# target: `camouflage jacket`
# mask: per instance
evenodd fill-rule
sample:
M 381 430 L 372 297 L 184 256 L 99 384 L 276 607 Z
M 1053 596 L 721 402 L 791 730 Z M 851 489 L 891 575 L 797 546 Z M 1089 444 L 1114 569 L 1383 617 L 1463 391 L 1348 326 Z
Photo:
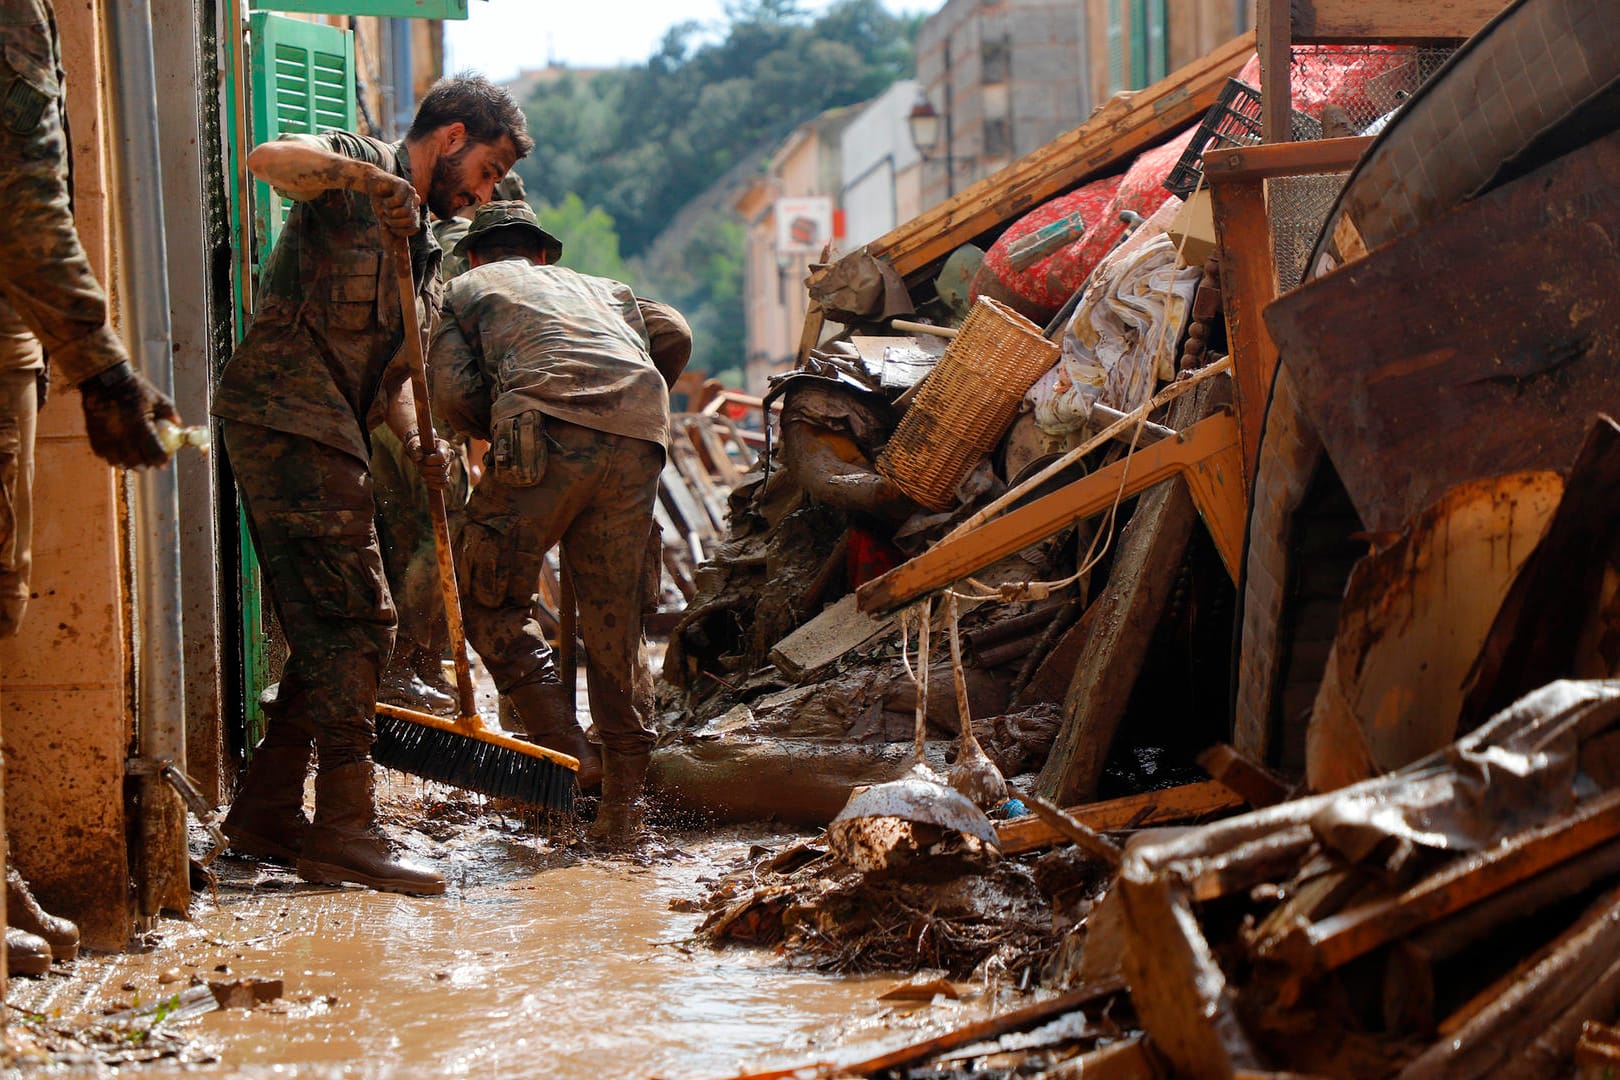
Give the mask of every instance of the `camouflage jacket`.
M 453 254 L 452 250 L 458 241 L 468 232 L 471 223 L 467 218 L 453 217 L 447 221 L 441 220 L 434 223 L 432 227 L 436 239 L 444 253 L 440 274 L 441 279 L 447 282 L 469 269 L 466 256 Z
M 53 11 L 47 0 L 0 0 L 0 195 L 14 225 L 0 233 L 0 355 L 6 367 L 38 367 L 40 344 L 66 380 L 75 384 L 129 359 L 123 344 L 108 325 L 106 296 L 93 274 L 73 223 L 68 186 L 68 145 L 63 119 L 62 71 Z
M 610 279 L 588 276 L 560 266 L 537 266 L 523 260 L 507 260 L 472 268 L 448 284 L 430 358 L 430 380 L 435 409 L 461 434 L 487 439 L 495 422 L 530 409 L 588 428 L 652 442 L 668 450 L 669 412 L 666 385 L 649 357 L 649 344 L 637 302 L 628 286 Z
M 261 275 L 251 327 L 220 376 L 212 411 L 214 415 L 301 435 L 367 460 L 371 415 L 379 390 L 409 376 L 400 357 L 404 338 L 397 287 L 369 196 L 338 188 L 306 201 L 296 201 Z M 410 181 L 410 161 L 403 147 L 344 132 L 285 136 L 380 166 Z M 429 230 L 421 229 L 409 241 L 418 297 L 434 311 L 441 287 L 437 277 L 441 253 Z

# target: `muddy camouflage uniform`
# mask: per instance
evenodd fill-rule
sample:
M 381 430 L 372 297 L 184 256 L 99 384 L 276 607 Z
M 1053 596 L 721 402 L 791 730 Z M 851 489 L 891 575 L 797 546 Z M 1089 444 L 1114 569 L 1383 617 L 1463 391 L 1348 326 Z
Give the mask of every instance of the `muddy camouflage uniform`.
M 212 412 L 223 419 L 226 450 L 249 514 L 254 541 L 289 648 L 276 712 L 265 742 L 316 744 L 323 770 L 369 760 L 378 674 L 393 645 L 396 618 L 379 551 L 366 421 L 379 394 L 408 376 L 400 353 L 404 333 L 397 291 L 371 200 L 363 193 L 334 189 L 295 204 L 262 275 L 253 323 L 220 378 Z M 403 148 L 346 132 L 291 137 L 382 167 L 410 181 L 410 158 Z M 438 296 L 439 248 L 426 229 L 410 237 L 412 267 L 420 298 L 430 311 Z
M 642 573 L 658 480 L 667 448 L 669 418 L 666 385 L 652 362 L 640 311 L 628 286 L 561 268 L 510 259 L 473 268 L 449 284 L 430 360 L 434 405 L 458 434 L 491 440 L 490 463 L 470 500 L 456 551 L 467 633 L 503 693 L 523 684 L 556 682 L 553 655 L 537 620 L 536 586 L 545 552 L 561 541 L 565 569 L 573 579 L 586 655 L 591 714 L 605 750 L 629 756 L 649 750 L 655 738 L 648 724 L 651 681 L 641 641 Z
M 31 504 L 35 418 L 47 354 L 65 381 L 76 384 L 129 360 L 125 347 L 108 325 L 105 294 L 93 274 L 73 223 L 68 182 L 68 144 L 64 121 L 60 52 L 52 8 L 43 0 L 0 0 L 0 191 L 11 225 L 0 232 L 0 389 L 0 482 L 9 511 L 0 515 L 0 637 L 15 634 L 27 604 L 31 551 Z

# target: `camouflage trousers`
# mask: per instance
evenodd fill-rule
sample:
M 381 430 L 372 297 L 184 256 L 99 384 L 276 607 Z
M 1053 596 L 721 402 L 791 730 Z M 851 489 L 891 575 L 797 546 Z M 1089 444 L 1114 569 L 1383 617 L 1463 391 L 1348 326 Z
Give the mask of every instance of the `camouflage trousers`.
M 371 432 L 372 454 L 370 463 L 377 509 L 377 526 L 388 585 L 397 607 L 396 651 L 407 655 L 414 650 L 438 657 L 448 654 L 449 636 L 440 584 L 427 489 L 399 439 L 386 425 L 380 425 Z M 466 469 L 459 457 L 452 462 L 450 483 L 444 493 L 452 534 L 458 529 L 468 490 Z
M 654 443 L 605 433 L 547 417 L 545 423 L 546 462 L 538 483 L 521 488 L 500 482 L 494 469 L 487 470 L 472 493 L 457 547 L 457 567 L 467 635 L 503 693 L 526 683 L 556 681 L 553 652 L 540 627 L 536 591 L 545 554 L 560 541 L 563 567 L 573 581 L 585 654 L 591 716 L 605 748 L 631 755 L 651 748 L 655 738 L 649 724 L 653 687 L 642 640 L 643 568 L 664 452 Z
M 384 573 L 376 530 L 372 479 L 365 461 L 305 437 L 227 419 L 223 424 L 224 442 L 248 516 L 261 568 L 289 650 L 266 743 L 316 745 L 322 771 L 370 759 L 379 674 L 393 646 L 396 616 Z

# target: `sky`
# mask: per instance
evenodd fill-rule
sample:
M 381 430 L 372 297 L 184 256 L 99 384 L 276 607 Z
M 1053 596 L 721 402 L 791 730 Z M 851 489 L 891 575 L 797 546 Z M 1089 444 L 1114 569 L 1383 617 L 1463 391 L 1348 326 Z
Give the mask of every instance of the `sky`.
M 643 61 L 654 52 L 668 27 L 689 20 L 718 25 L 723 18 L 724 0 L 471 0 L 468 20 L 446 22 L 447 71 L 477 70 L 500 82 L 514 77 L 521 69 L 544 67 L 550 59 L 575 68 L 606 67 Z M 803 7 L 812 12 L 825 8 L 831 0 L 805 0 Z M 905 10 L 905 5 L 890 3 L 890 9 Z

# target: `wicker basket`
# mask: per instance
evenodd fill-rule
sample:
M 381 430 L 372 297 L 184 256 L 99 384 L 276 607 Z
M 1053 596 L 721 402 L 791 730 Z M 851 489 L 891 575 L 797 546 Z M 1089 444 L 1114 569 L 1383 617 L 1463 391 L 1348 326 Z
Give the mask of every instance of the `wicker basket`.
M 877 462 L 877 469 L 912 499 L 928 509 L 943 511 L 955 504 L 955 492 L 983 455 L 993 448 L 1013 422 L 1024 394 L 1059 358 L 1060 346 L 1045 339 L 1037 325 L 995 300 L 980 298 L 932 373 L 921 384 L 912 403 Z

